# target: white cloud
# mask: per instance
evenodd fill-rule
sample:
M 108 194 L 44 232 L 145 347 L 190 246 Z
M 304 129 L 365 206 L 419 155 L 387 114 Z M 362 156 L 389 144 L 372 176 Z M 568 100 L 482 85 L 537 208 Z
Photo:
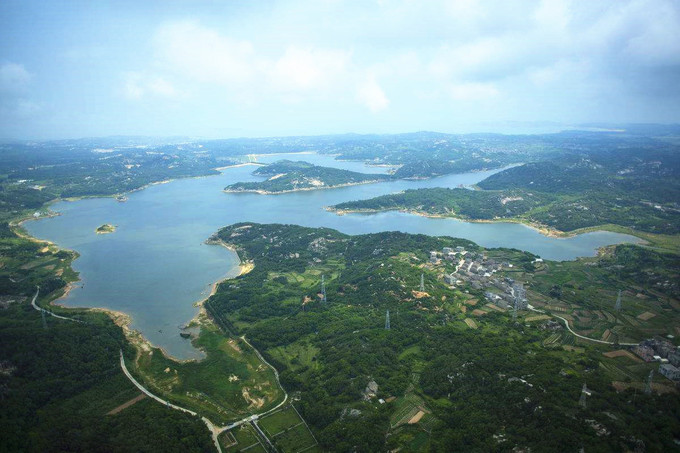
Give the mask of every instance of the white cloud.
M 462 83 L 453 85 L 448 88 L 448 92 L 451 98 L 458 101 L 475 101 L 491 99 L 499 95 L 499 91 L 493 84 L 487 83 L 476 83 L 473 82 L 469 83 Z
M 23 65 L 11 62 L 7 62 L 0 65 L 0 90 L 4 92 L 15 92 L 24 90 L 32 78 L 32 74 L 27 71 Z
M 389 104 L 389 100 L 381 87 L 372 76 L 368 76 L 366 80 L 358 86 L 357 96 L 360 102 L 367 107 L 368 107 L 371 112 L 376 113 L 387 108 Z
M 127 99 L 134 100 L 139 100 L 146 96 L 152 96 L 158 98 L 175 98 L 180 94 L 173 84 L 161 77 L 157 76 L 150 76 L 144 73 L 138 72 L 128 72 L 123 75 L 122 93 Z
M 332 82 L 337 82 L 346 75 L 347 66 L 351 57 L 349 52 L 322 49 L 317 50 L 302 49 L 290 46 L 281 57 L 271 67 L 267 64 L 263 68 L 276 86 L 286 91 L 293 90 L 309 90 L 329 88 Z
M 251 43 L 247 41 L 233 39 L 215 30 L 210 29 L 192 21 L 184 21 L 163 24 L 155 35 L 154 41 L 157 57 L 162 68 L 178 73 L 197 81 L 224 84 L 238 83 L 247 81 L 257 69 L 259 63 Z
M 299 112 L 300 119 L 327 106 L 327 112 L 341 112 L 353 103 L 366 107 L 372 113 L 402 107 L 404 116 L 450 108 L 451 101 L 470 102 L 469 115 L 486 118 L 489 108 L 473 107 L 476 100 L 495 107 L 492 112 L 511 117 L 521 106 L 523 115 L 544 118 L 544 112 L 555 113 L 557 105 L 572 118 L 585 111 L 589 119 L 594 117 L 587 109 L 613 110 L 617 91 L 622 99 L 634 91 L 640 95 L 663 91 L 663 83 L 652 83 L 658 68 L 670 68 L 666 73 L 678 72 L 680 61 L 680 8 L 670 0 L 643 0 L 587 2 L 568 0 L 508 0 L 504 1 L 452 0 L 417 2 L 410 0 L 385 0 L 378 3 L 313 2 L 301 0 L 288 4 L 276 4 L 271 13 L 248 17 L 248 26 L 234 25 L 216 26 L 197 21 L 170 21 L 159 26 L 152 38 L 152 56 L 147 67 L 136 68 L 136 76 L 124 78 L 126 96 L 134 100 L 143 97 L 171 97 L 215 104 L 216 111 L 223 106 L 268 114 L 273 111 Z

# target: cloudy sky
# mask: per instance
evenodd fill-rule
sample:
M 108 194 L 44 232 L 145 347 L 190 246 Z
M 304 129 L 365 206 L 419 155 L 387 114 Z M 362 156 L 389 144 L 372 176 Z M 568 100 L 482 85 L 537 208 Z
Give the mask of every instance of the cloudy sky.
M 537 122 L 568 124 L 591 122 L 680 122 L 680 2 L 672 0 L 522 1 L 431 0 L 187 1 L 112 1 L 106 2 L 3 0 L 0 4 L 0 138 L 59 138 L 110 135 L 178 135 L 220 137 L 432 130 L 447 132 L 490 131 Z

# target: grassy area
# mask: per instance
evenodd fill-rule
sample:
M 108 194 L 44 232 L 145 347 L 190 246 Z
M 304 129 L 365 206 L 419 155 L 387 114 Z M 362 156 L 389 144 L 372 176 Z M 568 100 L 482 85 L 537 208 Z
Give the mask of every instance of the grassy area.
M 292 453 L 302 451 L 309 447 L 316 445 L 316 442 L 311 433 L 305 424 L 301 424 L 291 429 L 276 437 L 272 438 L 272 442 L 279 451 L 283 453 Z
M 193 409 L 218 423 L 236 420 L 253 413 L 263 412 L 277 404 L 283 397 L 283 393 L 276 381 L 273 371 L 259 359 L 252 349 L 240 339 L 227 337 L 213 324 L 202 316 L 200 335 L 195 341 L 195 345 L 204 351 L 208 357 L 200 361 L 177 362 L 164 356 L 160 350 L 141 351 L 137 361 L 137 370 L 151 389 L 179 404 Z
M 295 409 L 290 406 L 286 408 L 269 415 L 259 420 L 260 427 L 270 436 L 275 436 L 288 429 L 303 422 L 302 421 L 295 410 Z
M 289 364 L 291 370 L 296 371 L 303 368 L 318 369 L 320 365 L 317 360 L 320 350 L 310 342 L 302 341 L 283 346 L 268 349 L 267 352 L 278 361 Z

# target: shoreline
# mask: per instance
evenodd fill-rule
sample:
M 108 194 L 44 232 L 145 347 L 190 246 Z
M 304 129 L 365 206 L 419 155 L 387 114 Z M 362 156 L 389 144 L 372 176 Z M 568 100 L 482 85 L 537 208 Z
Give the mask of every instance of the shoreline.
M 262 195 L 278 195 L 282 194 L 306 191 L 320 190 L 333 189 L 353 186 L 379 183 L 388 181 L 388 179 L 383 180 L 374 180 L 361 182 L 338 184 L 340 185 L 326 186 L 320 186 L 310 187 L 291 189 L 273 192 L 259 189 L 247 189 L 241 190 L 227 189 L 223 189 L 223 193 L 254 193 Z
M 230 168 L 234 168 L 248 166 L 266 166 L 266 164 L 264 164 L 256 162 L 244 162 L 246 163 L 242 163 L 230 165 L 219 167 L 213 169 L 221 172 L 222 171 Z
M 626 230 L 626 227 L 619 227 L 616 225 L 605 224 L 600 226 L 586 227 L 566 232 L 545 225 L 516 218 L 500 219 L 471 219 L 453 215 L 434 214 L 412 209 L 335 209 L 329 206 L 325 210 L 341 216 L 348 214 L 374 214 L 393 211 L 430 218 L 447 219 L 453 219 L 470 223 L 511 223 L 523 225 L 536 231 L 544 236 L 557 239 L 566 239 L 592 232 L 610 232 L 629 235 L 634 237 L 640 240 L 639 244 L 644 245 L 650 244 L 649 239 L 642 237 L 633 231 L 611 231 L 617 227 Z
M 160 350 L 164 357 L 177 363 L 198 362 L 202 361 L 205 357 L 199 359 L 195 358 L 187 359 L 180 359 L 170 354 L 165 348 L 155 345 L 149 340 L 139 331 L 131 328 L 132 320 L 131 315 L 121 311 L 100 307 L 86 308 L 93 311 L 106 313 L 114 322 L 122 328 L 126 339 L 136 350 L 136 361 L 141 352 L 147 352 L 155 349 Z M 192 303 L 192 306 L 197 307 L 198 311 L 184 326 L 180 331 L 186 328 L 195 326 L 200 328 L 203 322 L 207 322 L 214 323 L 206 310 L 204 305 L 206 301 L 216 293 L 220 284 L 224 282 L 245 274 L 251 271 L 255 267 L 250 263 L 245 263 L 239 258 L 239 273 L 235 276 L 226 276 L 210 284 L 211 288 L 210 293 L 205 297 Z M 221 240 L 215 240 L 207 239 L 204 243 L 211 245 L 220 245 L 232 251 L 237 252 L 234 247 Z M 204 353 L 202 349 L 195 346 L 191 338 L 192 346 Z

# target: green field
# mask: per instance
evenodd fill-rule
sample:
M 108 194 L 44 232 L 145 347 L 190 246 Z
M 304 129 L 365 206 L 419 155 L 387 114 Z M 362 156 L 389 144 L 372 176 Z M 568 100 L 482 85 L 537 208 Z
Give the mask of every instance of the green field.
M 227 337 L 213 324 L 204 318 L 201 322 L 200 334 L 194 343 L 208 355 L 201 361 L 178 362 L 167 358 L 158 350 L 142 351 L 137 361 L 137 370 L 151 389 L 176 402 L 209 417 L 213 422 L 224 423 L 242 418 L 247 415 L 265 411 L 279 402 L 283 398 L 283 394 L 270 367 L 263 363 L 249 346 L 240 339 Z
M 249 424 L 245 424 L 223 433 L 218 438 L 225 452 L 235 452 L 242 451 L 247 448 L 247 451 L 251 452 L 260 452 L 264 453 L 267 451 L 260 441 L 254 429 Z M 234 440 L 236 443 L 232 444 Z
M 309 447 L 317 444 L 307 426 L 296 411 L 291 405 L 274 413 L 260 419 L 258 423 L 261 428 L 267 435 L 272 442 L 280 451 L 285 453 L 305 450 Z
M 260 419 L 258 422 L 265 433 L 269 436 L 275 436 L 292 427 L 301 423 L 302 421 L 294 409 L 290 407 L 280 410 Z
M 301 424 L 287 431 L 282 434 L 272 438 L 272 442 L 279 451 L 283 453 L 292 453 L 299 452 L 303 450 L 308 451 L 313 450 L 308 448 L 316 445 L 316 442 L 308 428 L 305 424 Z

